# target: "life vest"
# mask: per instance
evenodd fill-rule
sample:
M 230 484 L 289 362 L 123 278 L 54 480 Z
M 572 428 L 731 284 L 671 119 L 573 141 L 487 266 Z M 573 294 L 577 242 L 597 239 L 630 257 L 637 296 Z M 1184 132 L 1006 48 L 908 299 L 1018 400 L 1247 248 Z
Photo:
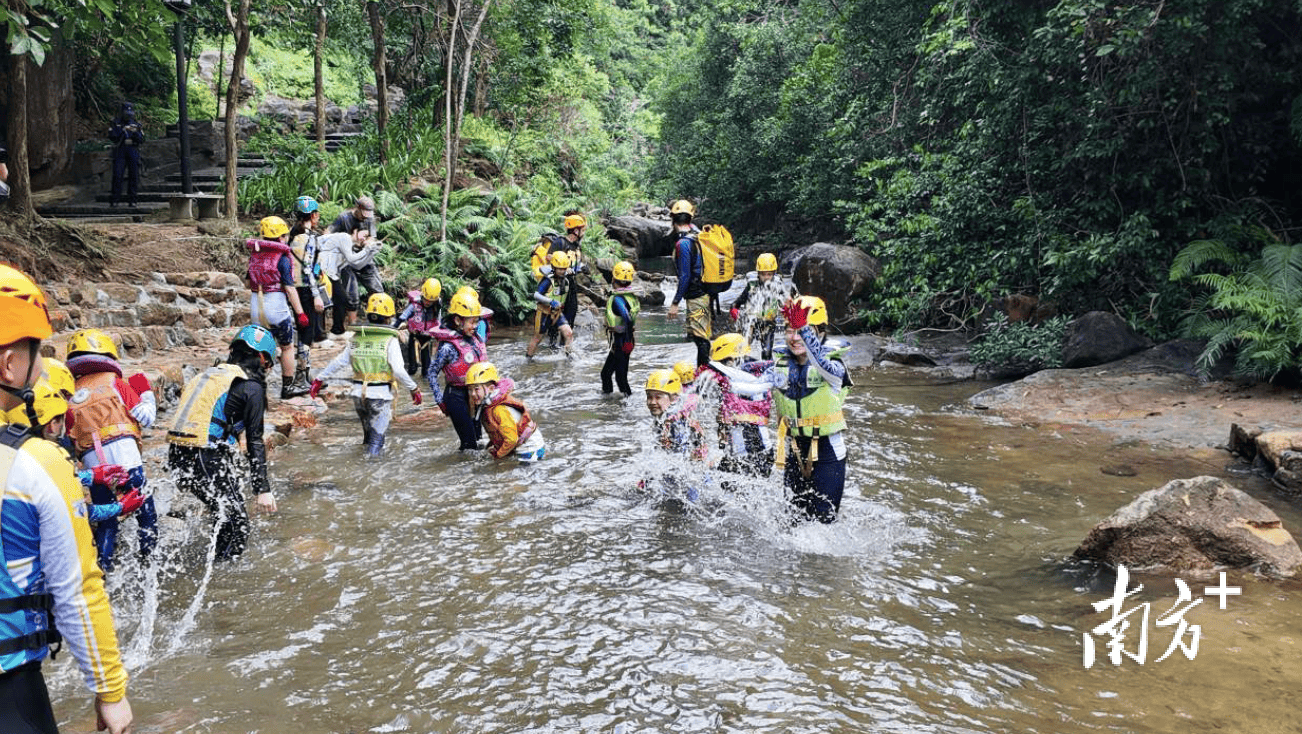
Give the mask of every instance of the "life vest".
M 387 346 L 390 338 L 396 338 L 398 334 L 397 330 L 391 327 L 378 325 L 355 325 L 347 328 L 356 333 L 350 351 L 350 359 L 354 381 L 368 384 L 386 384 L 393 381 L 393 373 L 387 357 Z
M 285 243 L 250 238 L 244 243 L 249 252 L 248 276 L 254 291 L 259 293 L 280 291 L 281 281 L 278 265 L 280 257 L 293 251 Z
M 629 321 L 630 325 L 635 322 L 640 310 L 640 300 L 633 293 L 632 287 L 613 291 L 606 304 L 605 315 L 607 329 L 622 334 L 625 330 L 625 324 L 623 319 L 617 315 L 613 307 L 615 299 L 622 296 L 624 298 L 629 315 Z
M 514 396 L 511 392 L 512 385 L 509 383 L 504 387 L 500 382 L 497 391 L 488 404 L 484 407 L 481 420 L 491 435 L 500 435 L 500 420 L 492 409 L 500 405 L 504 405 L 521 413 L 521 417 L 517 423 L 518 439 L 512 446 L 499 449 L 495 454 L 500 457 L 504 457 L 526 442 L 533 434 L 537 427 L 523 402 Z
M 292 274 L 292 279 L 297 287 L 310 288 L 320 269 L 317 264 L 318 236 L 311 232 L 304 232 L 297 236 L 290 245 Z
M 549 272 L 545 277 L 549 286 L 544 290 L 540 289 L 537 291 L 545 297 L 560 302 L 563 306 L 570 289 L 571 281 L 568 271 L 566 276 L 558 278 Z M 538 308 L 545 312 L 550 313 L 552 309 L 548 306 L 538 303 Z
M 231 364 L 221 364 L 208 369 L 188 382 L 185 386 L 179 401 L 176 416 L 167 432 L 167 440 L 171 443 L 184 446 L 205 447 L 225 442 L 235 431 L 227 424 L 224 413 L 226 398 L 234 379 L 247 379 L 247 374 L 239 366 Z
M 794 401 L 780 389 L 773 389 L 772 396 L 780 419 L 779 435 L 789 432 L 795 436 L 812 437 L 824 436 L 844 430 L 846 426 L 843 407 L 850 385 L 848 374 L 840 390 L 833 390 L 813 363 L 812 358 L 806 373 L 806 385 L 812 390 L 804 397 Z M 788 384 L 791 357 L 783 353 L 778 359 L 775 366 L 775 384 L 784 386 Z M 834 347 L 829 357 L 838 361 L 848 349 L 848 345 Z
M 701 280 L 708 293 L 722 293 L 729 288 L 734 275 L 735 249 L 732 236 L 726 228 L 717 224 L 704 226 L 694 241 L 696 245 L 701 264 Z
M 410 334 L 429 335 L 433 329 L 438 327 L 441 315 L 437 303 L 427 308 L 422 303 L 420 290 L 414 290 L 407 293 L 409 303 L 413 308 L 412 315 L 406 322 Z
M 704 433 L 693 415 L 699 400 L 696 395 L 686 394 L 679 397 L 661 418 L 659 440 L 663 449 L 672 452 L 687 452 L 683 450 L 689 448 L 691 459 L 704 460 L 708 455 L 708 450 L 704 440 Z M 675 426 L 682 424 L 693 437 L 693 446 L 685 447 L 675 445 L 673 430 Z
M 102 445 L 117 438 L 131 437 L 143 451 L 140 428 L 136 420 L 131 416 L 116 387 L 117 375 L 111 372 L 96 372 L 77 378 L 75 385 L 76 391 L 69 401 L 69 412 L 73 417 L 71 436 L 80 455 L 93 449 L 102 455 Z
M 457 331 L 441 326 L 430 331 L 431 336 L 440 342 L 450 343 L 458 351 L 458 357 L 450 363 L 444 366 L 443 371 L 448 386 L 465 386 L 466 375 L 470 367 L 475 363 L 487 360 L 487 352 L 486 345 L 478 336 L 468 337 Z
M 759 279 L 757 271 L 749 271 L 746 276 L 755 307 L 751 307 L 748 301 L 747 308 L 752 313 L 758 313 L 759 319 L 768 322 L 772 322 L 776 320 L 779 310 L 789 293 L 790 288 L 784 285 L 780 280 L 781 276 L 775 273 L 767 283 L 763 283 Z
M 55 627 L 53 614 L 54 602 L 52 593 L 38 591 L 34 593 L 22 589 L 15 583 L 7 570 L 0 567 L 0 662 L 16 653 L 42 649 L 61 641 L 62 637 Z M 34 436 L 24 427 L 10 424 L 0 431 L 0 488 L 6 486 L 16 458 L 23 445 Z M 59 454 L 42 455 L 33 453 L 29 455 L 41 462 L 43 469 L 49 459 Z M 40 656 L 22 655 L 11 668 L 27 663 Z M 0 502 L 0 522 L 3 515 L 4 502 Z M 0 562 L 8 561 L 0 551 Z M 0 664 L 0 672 L 6 671 Z
M 773 399 L 771 393 L 765 393 L 761 398 L 748 398 L 733 390 L 730 379 L 725 375 L 716 373 L 722 388 L 720 402 L 720 422 L 726 424 L 735 424 L 746 423 L 758 425 L 767 425 L 772 411 Z

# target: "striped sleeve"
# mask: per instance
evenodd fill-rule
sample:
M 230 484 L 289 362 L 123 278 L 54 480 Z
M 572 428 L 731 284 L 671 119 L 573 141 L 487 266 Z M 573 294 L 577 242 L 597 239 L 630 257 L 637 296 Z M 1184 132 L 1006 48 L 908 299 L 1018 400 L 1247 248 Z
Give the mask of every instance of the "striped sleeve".
M 15 471 L 32 478 L 32 497 L 40 517 L 40 557 L 46 588 L 54 596 L 56 625 L 79 665 L 89 689 L 107 702 L 119 701 L 126 693 L 127 675 L 122 664 L 102 572 L 98 567 L 82 489 L 71 464 L 55 445 L 47 441 L 28 441 L 15 464 Z M 31 462 L 26 467 L 18 462 Z

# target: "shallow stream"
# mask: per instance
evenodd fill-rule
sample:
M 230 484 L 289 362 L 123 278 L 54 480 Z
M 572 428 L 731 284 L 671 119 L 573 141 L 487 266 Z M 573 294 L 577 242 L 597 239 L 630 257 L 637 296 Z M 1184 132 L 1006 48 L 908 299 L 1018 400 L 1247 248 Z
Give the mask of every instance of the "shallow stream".
M 1228 581 L 1244 588 L 1223 610 L 1201 591 L 1215 580 L 1186 578 L 1201 603 L 1185 616 L 1202 629 L 1194 660 L 1177 651 L 1158 663 L 1175 630 L 1153 624 L 1177 599 L 1172 580 L 1137 575 L 1145 590 L 1125 603 L 1153 602 L 1146 662 L 1110 663 L 1100 636 L 1100 661 L 1084 669 L 1081 635 L 1108 618 L 1090 606 L 1111 596 L 1114 575 L 1067 560 L 1092 525 L 1139 493 L 1176 478 L 1223 473 L 1221 468 L 1079 430 L 1009 426 L 961 407 L 979 383 L 932 384 L 910 372 L 858 371 L 850 403 L 849 480 L 839 523 L 788 528 L 778 480 L 731 493 L 710 485 L 701 504 L 686 508 L 637 489 L 638 479 L 666 470 L 665 458 L 654 453 L 640 388 L 648 371 L 690 356 L 688 344 L 670 343 L 680 327 L 648 313 L 633 361 L 634 398 L 604 398 L 596 385 L 605 347 L 585 332 L 573 363 L 552 352 L 531 364 L 523 360 L 524 332 L 498 329 L 490 356 L 516 381 L 547 439 L 547 458 L 534 468 L 457 453 L 454 432 L 431 405 L 418 410 L 402 399 L 383 463 L 363 462 L 359 427 L 348 400 L 335 401 L 319 427 L 273 455 L 272 471 L 281 512 L 255 520 L 253 547 L 237 562 L 211 568 L 205 520 L 164 481 L 155 482 L 164 505 L 190 514 L 171 523 L 163 560 L 148 574 L 128 561 L 110 583 L 140 732 L 1183 732 L 1220 730 L 1297 731 L 1295 693 L 1302 685 L 1300 585 L 1233 573 Z M 66 731 L 94 730 L 89 700 L 67 655 L 46 668 Z M 1282 514 L 1288 527 L 1302 528 L 1298 512 L 1258 479 L 1232 479 Z M 1135 470 L 1128 478 L 1099 471 L 1120 464 Z M 1135 653 L 1139 623 L 1130 627 L 1126 650 Z

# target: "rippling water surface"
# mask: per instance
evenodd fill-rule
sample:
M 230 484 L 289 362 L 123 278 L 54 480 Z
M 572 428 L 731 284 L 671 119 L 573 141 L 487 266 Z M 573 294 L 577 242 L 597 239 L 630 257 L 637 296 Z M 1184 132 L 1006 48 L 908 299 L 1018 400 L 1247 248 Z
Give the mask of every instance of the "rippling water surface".
M 585 333 L 578 360 L 522 360 L 524 334 L 501 331 L 490 346 L 491 356 L 517 383 L 549 442 L 547 459 L 532 468 L 457 453 L 454 432 L 432 405 L 418 411 L 402 399 L 383 463 L 362 462 L 359 429 L 349 401 L 334 402 L 319 428 L 274 455 L 272 469 L 281 511 L 256 521 L 253 547 L 239 562 L 211 568 L 205 521 L 162 480 L 159 497 L 190 516 L 171 522 L 164 560 L 149 574 L 127 564 L 111 582 L 140 732 L 1176 732 L 1218 730 L 1296 731 L 1293 694 L 1302 681 L 1297 652 L 1298 584 L 1230 574 L 1245 590 L 1221 612 L 1211 597 L 1186 616 L 1201 627 L 1201 647 L 1192 662 L 1179 653 L 1156 663 L 1173 637 L 1172 628 L 1150 625 L 1147 663 L 1082 665 L 1081 634 L 1107 618 L 1090 607 L 1111 593 L 1114 576 L 1066 560 L 1091 525 L 1137 494 L 1174 478 L 1221 473 L 1221 465 L 1171 460 L 1158 451 L 1064 428 L 1006 426 L 955 407 L 979 384 L 931 384 L 909 372 L 859 372 L 848 410 L 853 433 L 843 519 L 831 526 L 787 527 L 779 481 L 729 492 L 708 484 L 704 501 L 693 507 L 637 490 L 638 479 L 666 471 L 665 459 L 653 453 L 640 390 L 630 401 L 600 396 L 597 385 L 604 348 Z M 94 730 L 93 714 L 66 655 L 46 669 L 66 731 Z M 632 365 L 636 390 L 648 371 L 692 354 L 650 316 Z M 1152 603 L 1154 620 L 1176 600 L 1170 579 L 1136 577 L 1146 588 L 1126 604 Z M 1301 527 L 1288 502 L 1257 481 L 1233 480 Z M 1135 477 L 1107 476 L 1101 465 L 1132 465 Z M 1188 579 L 1198 595 L 1209 580 Z

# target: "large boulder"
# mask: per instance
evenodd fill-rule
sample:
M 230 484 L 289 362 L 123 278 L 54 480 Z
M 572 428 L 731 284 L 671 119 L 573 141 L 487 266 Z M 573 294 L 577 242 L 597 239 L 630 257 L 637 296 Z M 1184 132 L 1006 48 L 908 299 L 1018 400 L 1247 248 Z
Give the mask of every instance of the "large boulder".
M 801 294 L 822 297 L 828 308 L 830 322 L 844 331 L 853 331 L 854 314 L 850 302 L 867 292 L 881 273 L 880 263 L 856 247 L 823 243 L 817 243 L 783 256 L 784 260 L 792 264 L 793 279 Z
M 1094 527 L 1075 552 L 1075 557 L 1095 559 L 1114 565 L 1123 564 L 1130 568 L 1169 571 L 1177 574 L 1188 571 L 1208 571 L 1222 567 L 1254 567 L 1264 572 L 1291 577 L 1302 564 L 1302 551 L 1275 513 L 1245 493 L 1214 477 L 1203 476 L 1170 482 L 1163 487 L 1146 492 Z
M 1134 332 L 1124 320 L 1111 312 L 1093 311 L 1076 318 L 1068 325 L 1063 352 L 1063 366 L 1069 368 L 1090 367 L 1118 360 L 1151 347 L 1152 341 Z
M 674 242 L 670 235 L 671 227 L 668 221 L 639 216 L 626 215 L 616 217 L 604 222 L 609 236 L 619 242 L 624 247 L 625 253 L 635 260 L 645 257 L 659 257 L 671 255 Z

